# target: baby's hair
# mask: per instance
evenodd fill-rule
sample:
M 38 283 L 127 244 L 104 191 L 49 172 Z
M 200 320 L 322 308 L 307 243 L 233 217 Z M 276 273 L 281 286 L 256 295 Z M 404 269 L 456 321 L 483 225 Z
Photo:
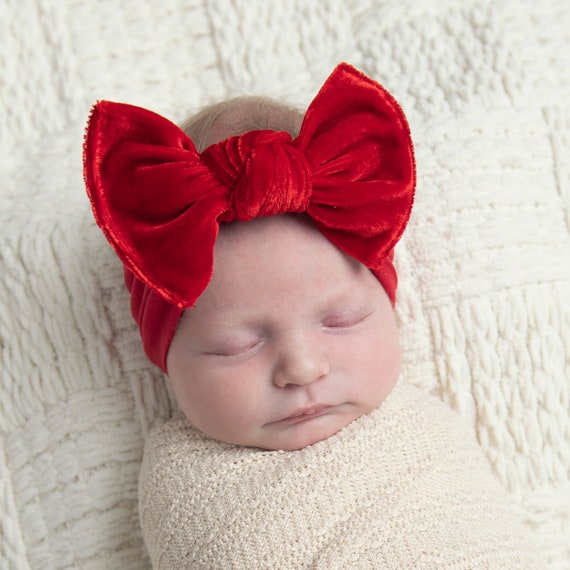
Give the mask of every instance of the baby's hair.
M 207 106 L 181 124 L 181 128 L 191 138 L 199 152 L 203 151 L 209 145 L 234 135 L 239 135 L 252 130 L 271 130 L 288 132 L 293 138 L 297 136 L 301 126 L 303 115 L 299 110 L 269 98 L 263 97 L 238 97 Z

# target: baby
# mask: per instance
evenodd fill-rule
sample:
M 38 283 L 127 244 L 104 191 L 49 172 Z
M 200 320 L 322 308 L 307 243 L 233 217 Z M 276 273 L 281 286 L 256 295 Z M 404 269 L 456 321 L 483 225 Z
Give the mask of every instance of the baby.
M 401 359 L 395 313 L 397 276 L 392 261 L 394 247 L 407 225 L 416 182 L 413 149 L 407 122 L 397 102 L 379 85 L 345 63 L 334 69 L 304 115 L 264 99 L 237 99 L 209 108 L 192 119 L 183 131 L 155 113 L 126 105 L 102 102 L 95 107 L 87 130 L 84 155 L 86 184 L 96 219 L 123 262 L 133 311 L 148 358 L 166 372 L 182 413 L 155 430 L 147 441 L 139 485 L 141 526 L 154 568 L 535 568 L 525 535 L 470 432 L 450 409 L 399 379 Z

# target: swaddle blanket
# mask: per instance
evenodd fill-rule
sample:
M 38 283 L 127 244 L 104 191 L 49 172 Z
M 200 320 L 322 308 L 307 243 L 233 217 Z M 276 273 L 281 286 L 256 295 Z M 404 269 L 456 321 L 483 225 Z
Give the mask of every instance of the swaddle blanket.
M 407 568 L 536 568 L 525 536 L 471 433 L 451 410 L 414 387 L 400 382 L 381 408 L 355 421 L 330 439 L 296 452 L 268 451 L 228 445 L 205 438 L 180 415 L 159 427 L 148 439 L 139 483 L 139 510 L 145 541 L 155 569 L 201 568 L 288 569 Z

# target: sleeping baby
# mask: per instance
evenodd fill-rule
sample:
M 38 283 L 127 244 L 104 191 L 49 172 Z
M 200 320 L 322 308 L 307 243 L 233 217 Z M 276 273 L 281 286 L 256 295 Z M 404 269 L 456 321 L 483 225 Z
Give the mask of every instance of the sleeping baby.
M 92 109 L 83 150 L 85 179 L 95 218 L 124 264 L 132 311 L 148 358 L 166 373 L 181 412 L 154 430 L 147 440 L 139 484 L 139 510 L 144 539 L 154 568 L 170 569 L 523 568 L 539 568 L 522 526 L 471 432 L 447 406 L 400 379 L 401 357 L 395 311 L 397 278 L 392 253 L 409 220 L 415 188 L 415 164 L 409 128 L 400 106 L 384 88 L 347 64 L 338 65 L 303 115 L 267 98 L 238 98 L 209 107 L 180 128 L 159 115 L 138 107 L 102 101 Z

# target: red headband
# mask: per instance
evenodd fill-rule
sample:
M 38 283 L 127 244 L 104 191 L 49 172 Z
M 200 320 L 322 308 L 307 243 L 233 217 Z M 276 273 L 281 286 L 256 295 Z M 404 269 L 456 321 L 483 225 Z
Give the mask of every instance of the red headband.
M 212 274 L 214 247 L 220 224 L 286 213 L 305 213 L 332 243 L 373 271 L 394 303 L 397 278 L 392 262 L 392 250 L 405 228 L 412 208 L 415 183 L 413 148 L 408 125 L 400 106 L 384 88 L 347 64 L 338 65 L 307 109 L 299 136 L 292 140 L 286 132 L 253 131 L 218 142 L 198 154 L 191 139 L 173 123 L 149 110 L 103 100 L 94 106 L 88 123 L 84 147 L 84 177 L 96 221 L 123 262 L 133 315 L 138 322 L 145 350 L 151 361 L 165 371 L 167 351 L 183 308 L 192 307 L 209 282 Z

